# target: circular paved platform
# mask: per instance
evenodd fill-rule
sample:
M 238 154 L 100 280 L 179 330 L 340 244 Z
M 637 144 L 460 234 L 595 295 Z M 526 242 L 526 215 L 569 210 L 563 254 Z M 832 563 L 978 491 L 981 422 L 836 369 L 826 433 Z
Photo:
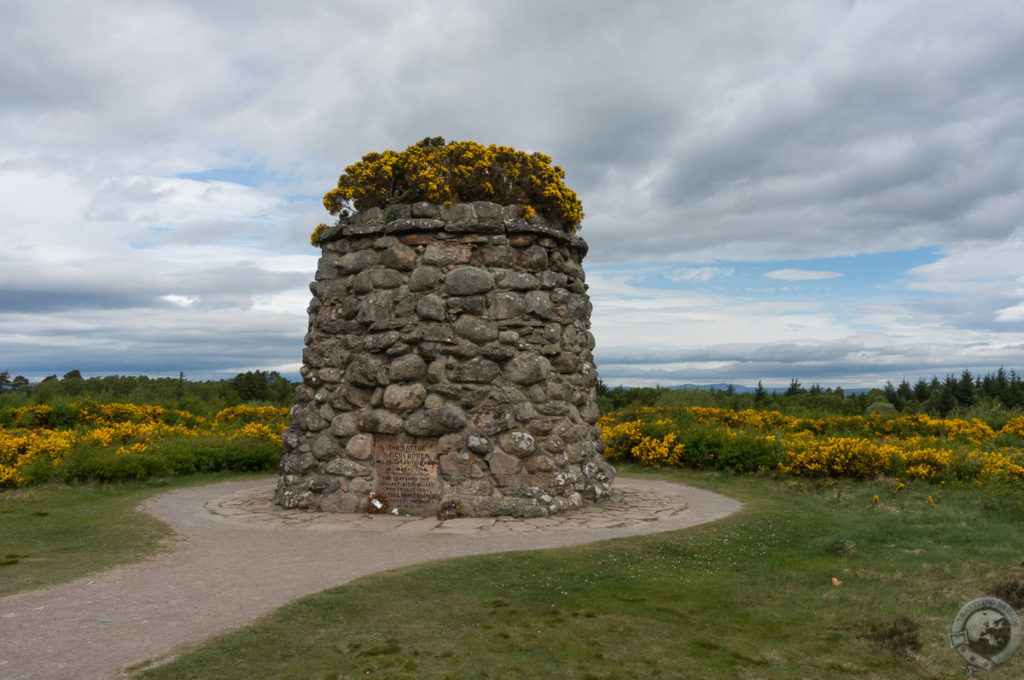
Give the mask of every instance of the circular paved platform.
M 148 499 L 142 508 L 173 527 L 176 533 L 171 549 L 143 562 L 122 566 L 62 585 L 0 598 L 0 680 L 81 680 L 116 677 L 123 668 L 143 660 L 165 658 L 178 647 L 251 622 L 291 600 L 377 572 L 426 561 L 466 555 L 549 548 L 679 529 L 719 519 L 739 509 L 742 504 L 718 494 L 664 481 L 621 478 L 616 481 L 611 499 L 551 518 L 460 518 L 443 522 L 433 518 L 386 515 L 346 515 L 287 510 L 272 505 L 273 478 L 180 489 Z

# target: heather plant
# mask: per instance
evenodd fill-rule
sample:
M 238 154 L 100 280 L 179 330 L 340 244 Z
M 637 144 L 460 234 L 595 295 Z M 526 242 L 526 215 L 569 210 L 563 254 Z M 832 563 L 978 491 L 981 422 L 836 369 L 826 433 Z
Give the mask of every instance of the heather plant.
M 446 142 L 440 137 L 425 139 L 400 152 L 390 150 L 368 153 L 359 161 L 345 168 L 336 188 L 326 193 L 322 202 L 330 214 L 341 217 L 374 207 L 385 208 L 396 204 L 423 201 L 450 205 L 457 202 L 488 201 L 504 205 L 523 205 L 523 217 L 528 219 L 538 212 L 559 223 L 569 232 L 577 231 L 583 216 L 582 205 L 575 192 L 564 184 L 564 172 L 560 166 L 552 166 L 550 157 L 540 153 L 529 154 L 506 146 L 484 145 L 471 141 Z M 310 238 L 315 247 L 330 227 L 320 224 Z

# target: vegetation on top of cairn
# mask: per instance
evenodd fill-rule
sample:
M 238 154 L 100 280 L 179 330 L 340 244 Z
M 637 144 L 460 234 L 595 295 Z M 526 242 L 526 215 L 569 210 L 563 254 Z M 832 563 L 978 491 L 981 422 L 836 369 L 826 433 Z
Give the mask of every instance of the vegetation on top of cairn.
M 333 215 L 344 216 L 373 207 L 385 208 L 393 204 L 424 201 L 449 205 L 457 202 L 488 201 L 504 205 L 523 204 L 527 219 L 537 212 L 557 221 L 569 232 L 576 232 L 583 217 L 582 205 L 575 192 L 564 184 L 564 171 L 558 166 L 552 166 L 550 157 L 540 153 L 529 154 L 506 146 L 485 146 L 472 141 L 455 141 L 447 143 L 442 137 L 426 138 L 401 152 L 389 150 L 366 154 L 361 161 L 347 167 L 338 180 L 338 187 L 324 195 L 324 206 Z M 312 234 L 311 242 L 316 247 L 330 226 L 320 224 Z

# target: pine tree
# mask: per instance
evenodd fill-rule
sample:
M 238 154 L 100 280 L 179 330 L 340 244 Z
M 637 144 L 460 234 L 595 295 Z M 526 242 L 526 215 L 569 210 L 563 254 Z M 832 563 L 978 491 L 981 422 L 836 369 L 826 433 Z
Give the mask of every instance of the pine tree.
M 766 398 L 767 394 L 765 389 L 763 386 L 762 381 L 759 380 L 754 394 L 755 402 L 759 403 L 763 402 Z

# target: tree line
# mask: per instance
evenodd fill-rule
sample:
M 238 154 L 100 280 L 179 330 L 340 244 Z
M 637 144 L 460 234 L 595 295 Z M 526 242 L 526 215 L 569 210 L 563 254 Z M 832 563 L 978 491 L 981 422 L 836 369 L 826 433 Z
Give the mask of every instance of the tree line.
M 156 405 L 199 413 L 213 412 L 242 403 L 255 402 L 287 407 L 294 403 L 294 384 L 275 371 L 247 371 L 229 379 L 213 381 L 189 381 L 182 372 L 177 378 L 169 377 L 127 376 L 83 377 L 79 370 L 71 370 L 59 378 L 54 374 L 34 384 L 22 376 L 11 377 L 9 370 L 0 372 L 0 408 L 15 407 L 30 403 L 47 404 L 89 399 L 102 403 L 119 402 Z
M 806 387 L 795 378 L 785 390 L 768 390 L 760 381 L 753 391 L 737 390 L 732 384 L 725 389 L 708 388 L 677 390 L 662 387 L 610 388 L 601 381 L 598 386 L 598 404 L 603 412 L 626 410 L 640 406 L 710 406 L 722 408 L 775 410 L 796 415 L 857 415 L 872 411 L 883 413 L 925 413 L 935 417 L 977 417 L 996 422 L 1024 410 L 1024 376 L 1001 367 L 993 373 L 977 376 L 965 369 L 959 376 L 951 374 L 943 378 L 920 379 L 912 384 L 904 378 L 897 384 L 888 380 L 883 387 L 869 390 L 845 391 L 840 387 L 823 388 L 819 383 Z
M 949 374 L 941 381 L 935 376 L 929 381 L 920 378 L 912 387 L 904 378 L 897 386 L 888 381 L 882 390 L 886 399 L 898 412 L 929 412 L 943 416 L 987 402 L 1000 404 L 1004 408 L 1015 410 L 1024 408 L 1024 379 L 1013 370 L 1007 371 L 1001 366 L 996 372 L 977 378 L 966 368 L 959 377 Z
M 784 391 L 766 389 L 760 381 L 753 391 L 737 390 L 732 384 L 725 389 L 706 389 L 676 390 L 662 387 L 610 388 L 603 382 L 598 383 L 598 404 L 603 412 L 618 411 L 638 406 L 675 406 L 698 405 L 738 409 L 752 408 L 792 413 L 852 415 L 869 411 L 903 413 L 925 413 L 937 417 L 978 417 L 997 420 L 1004 414 L 1024 411 L 1024 377 L 1015 371 L 1000 368 L 993 373 L 976 376 L 966 369 L 958 376 L 951 374 L 943 378 L 920 379 L 912 384 L 904 378 L 898 384 L 888 380 L 883 387 L 865 391 L 848 392 L 839 387 L 805 386 L 795 378 Z M 200 413 L 212 412 L 241 403 L 254 402 L 285 406 L 294 404 L 294 384 L 275 371 L 248 371 L 227 379 L 215 381 L 191 381 L 180 372 L 179 377 L 113 376 L 84 378 L 77 369 L 58 377 L 52 374 L 35 385 L 21 375 L 12 377 L 9 371 L 0 371 L 0 408 L 15 407 L 29 403 L 47 403 L 91 399 L 100 402 L 121 402 L 157 405 Z

